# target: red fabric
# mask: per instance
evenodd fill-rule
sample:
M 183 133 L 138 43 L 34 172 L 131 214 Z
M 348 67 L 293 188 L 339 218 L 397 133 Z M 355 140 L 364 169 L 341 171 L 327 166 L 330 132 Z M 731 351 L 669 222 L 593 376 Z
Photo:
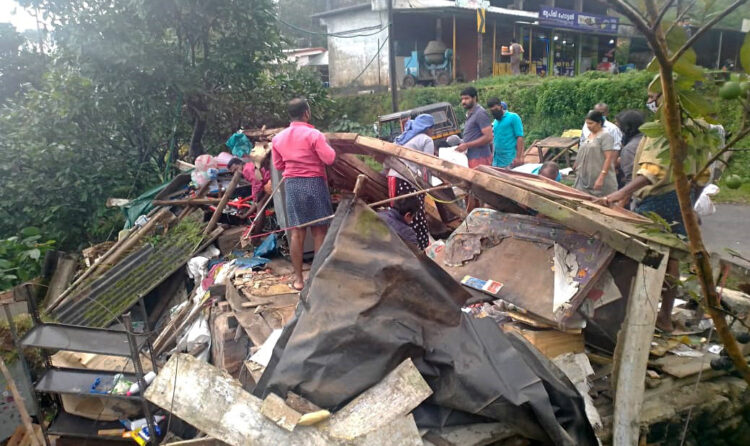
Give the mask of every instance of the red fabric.
M 468 167 L 474 169 L 482 165 L 492 165 L 492 156 L 488 156 L 490 157 L 477 158 L 473 159 L 468 159 Z
M 387 177 L 388 183 L 388 197 L 392 199 L 396 197 L 397 195 L 397 178 L 393 176 L 389 176 Z M 391 200 L 390 205 L 392 207 L 394 206 L 394 202 L 392 201 Z
M 283 177 L 326 177 L 325 166 L 333 164 L 336 155 L 334 150 L 329 146 L 323 134 L 308 123 L 300 122 L 292 122 L 290 126 L 274 137 L 272 141 L 272 154 L 274 166 L 283 173 Z

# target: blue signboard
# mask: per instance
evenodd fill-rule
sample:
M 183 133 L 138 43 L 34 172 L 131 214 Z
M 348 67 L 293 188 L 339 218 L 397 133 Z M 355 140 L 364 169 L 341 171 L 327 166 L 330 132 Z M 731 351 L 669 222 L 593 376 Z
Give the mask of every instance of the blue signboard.
M 617 34 L 619 22 L 619 18 L 615 17 L 599 15 L 585 12 L 581 12 L 558 8 L 545 6 L 541 6 L 539 13 L 539 24 L 559 28 L 564 28 L 582 31 L 612 34 Z

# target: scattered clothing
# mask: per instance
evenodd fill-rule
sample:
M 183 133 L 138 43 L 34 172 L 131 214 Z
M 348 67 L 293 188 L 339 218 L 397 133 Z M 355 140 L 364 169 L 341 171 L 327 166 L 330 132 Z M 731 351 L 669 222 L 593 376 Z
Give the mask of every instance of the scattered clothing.
M 277 170 L 282 171 L 285 178 L 303 177 L 308 178 L 326 176 L 325 165 L 332 165 L 335 159 L 336 153 L 328 144 L 324 135 L 313 126 L 304 122 L 292 122 L 290 126 L 274 137 L 272 141 L 272 151 L 273 163 Z
M 500 120 L 495 119 L 493 122 L 493 135 L 494 153 L 492 165 L 496 167 L 507 167 L 515 160 L 516 156 L 517 142 L 518 138 L 524 136 L 522 122 L 520 116 L 515 113 L 506 111 Z
M 231 151 L 234 156 L 238 158 L 241 158 L 249 155 L 252 150 L 252 146 L 250 140 L 245 134 L 240 131 L 235 133 L 229 137 L 225 144 Z
M 287 224 L 289 226 L 294 227 L 332 215 L 333 211 L 330 196 L 326 182 L 323 177 L 292 177 L 287 179 L 285 184 L 286 200 Z M 328 225 L 328 221 L 317 223 L 315 226 Z
M 605 119 L 603 127 L 605 131 L 611 135 L 614 141 L 612 150 L 620 151 L 622 147 L 622 132 L 617 125 Z M 581 145 L 587 139 L 591 132 L 584 123 L 581 135 Z
M 394 232 L 402 239 L 406 242 L 414 246 L 418 246 L 418 242 L 417 235 L 411 226 L 408 225 L 398 211 L 392 208 L 387 209 L 389 210 L 381 211 L 377 214 L 389 227 Z
M 424 250 L 429 244 L 429 232 L 426 219 L 426 215 L 424 209 L 425 194 L 421 194 L 417 196 L 420 203 L 419 209 L 414 216 L 411 226 L 415 233 L 417 238 L 417 243 L 416 243 L 420 250 Z M 393 197 L 409 194 L 418 191 L 410 183 L 399 178 L 392 177 L 388 179 L 395 182 L 395 193 L 392 193 Z
M 492 125 L 491 121 L 489 116 L 483 107 L 477 104 L 471 111 L 467 112 L 467 117 L 464 128 L 463 137 L 463 141 L 467 143 L 477 140 L 483 136 L 482 130 Z M 471 165 L 471 159 L 478 159 L 487 158 L 491 161 L 485 164 L 491 164 L 492 154 L 490 144 L 469 148 L 466 153 Z
M 602 131 L 592 138 L 587 138 L 580 146 L 575 163 L 576 175 L 576 179 L 573 187 L 577 189 L 588 193 L 595 196 L 605 196 L 617 191 L 617 182 L 615 173 L 613 168 L 608 169 L 602 188 L 598 190 L 594 189 L 595 183 L 603 169 L 606 160 L 604 152 L 613 150 L 613 138 L 607 131 Z

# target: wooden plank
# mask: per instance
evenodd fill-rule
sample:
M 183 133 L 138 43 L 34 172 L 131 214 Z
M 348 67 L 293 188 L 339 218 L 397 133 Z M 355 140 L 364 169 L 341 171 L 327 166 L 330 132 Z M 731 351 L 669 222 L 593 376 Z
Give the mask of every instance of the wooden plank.
M 146 391 L 144 396 L 149 401 L 159 406 L 212 437 L 234 446 L 242 446 L 255 444 L 320 446 L 333 445 L 345 445 L 379 446 L 384 444 L 423 445 L 412 416 L 400 417 L 377 430 L 351 441 L 338 440 L 329 435 L 333 420 L 313 426 L 299 426 L 292 432 L 286 431 L 260 413 L 262 401 L 258 398 L 242 389 L 241 384 L 226 373 L 189 355 L 177 354 L 171 357 Z
M 639 442 L 640 411 L 642 407 L 645 383 L 644 377 L 646 373 L 651 339 L 654 331 L 663 282 L 665 277 L 668 259 L 668 251 L 664 248 L 654 247 L 663 251 L 662 261 L 656 269 L 640 264 L 633 282 L 625 320 L 619 333 L 615 357 L 614 373 L 616 378 L 615 389 L 615 409 L 613 425 L 613 443 L 619 445 L 633 445 Z
M 360 395 L 331 417 L 330 424 L 330 433 L 333 437 L 346 440 L 351 440 L 383 427 L 397 419 L 404 417 L 431 395 L 432 391 L 411 360 L 407 358 L 377 384 Z
M 677 378 L 683 378 L 694 375 L 702 371 L 706 371 L 711 369 L 710 364 L 711 360 L 719 358 L 720 356 L 706 351 L 705 357 L 698 358 L 692 357 L 681 357 L 674 355 L 670 355 L 657 359 L 652 363 L 659 369 L 668 374 Z
M 209 234 L 215 229 L 216 225 L 232 195 L 242 177 L 242 171 L 237 170 L 233 176 L 213 214 L 208 224 L 203 232 L 204 236 Z
M 0 357 L 0 370 L 6 381 L 6 385 L 10 391 L 26 432 L 26 437 L 30 438 L 29 443 L 34 446 L 41 446 L 42 444 L 36 434 L 35 429 L 25 405 L 24 400 L 19 391 L 12 376 L 7 368 L 4 360 Z
M 293 431 L 300 419 L 302 414 L 287 405 L 283 399 L 274 393 L 269 393 L 267 397 L 263 400 L 261 407 L 261 413 L 281 427 L 289 431 Z
M 429 168 L 435 172 L 455 181 L 465 181 L 471 184 L 471 192 L 481 199 L 491 204 L 500 198 L 505 197 L 534 210 L 570 228 L 601 240 L 619 252 L 639 262 L 644 262 L 649 265 L 658 265 L 663 254 L 628 235 L 609 227 L 600 221 L 580 214 L 576 210 L 558 202 L 529 191 L 518 185 L 506 183 L 486 173 L 460 166 L 438 158 L 370 137 L 355 136 L 357 147 L 365 152 L 396 156 Z M 339 142 L 335 135 L 329 135 L 329 140 L 335 148 Z M 352 137 L 348 137 L 346 141 L 350 141 Z
M 261 346 L 272 332 L 271 328 L 266 322 L 260 314 L 256 314 L 252 309 L 243 308 L 242 304 L 245 300 L 238 292 L 236 288 L 230 283 L 232 281 L 227 281 L 226 288 L 226 299 L 230 304 L 239 324 L 248 335 L 255 346 Z

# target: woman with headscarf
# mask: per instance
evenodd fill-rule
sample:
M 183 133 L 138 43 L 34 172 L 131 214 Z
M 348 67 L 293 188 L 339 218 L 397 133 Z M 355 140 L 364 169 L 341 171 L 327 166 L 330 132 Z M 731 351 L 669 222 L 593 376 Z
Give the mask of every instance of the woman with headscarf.
M 407 121 L 404 128 L 404 132 L 395 139 L 395 144 L 431 155 L 435 152 L 434 143 L 431 137 L 431 130 L 434 125 L 434 118 L 429 114 L 420 114 L 415 119 Z M 428 180 L 428 171 L 413 163 L 401 160 L 409 168 L 408 172 L 412 178 L 406 178 L 393 169 L 389 170 L 388 174 L 389 196 L 392 198 L 417 191 L 414 185 L 417 177 Z M 429 244 L 429 234 L 424 209 L 424 195 L 419 195 L 420 206 L 411 223 L 412 229 L 416 232 L 419 249 L 424 250 Z
M 573 187 L 595 196 L 604 196 L 617 190 L 617 182 L 614 170 L 614 162 L 617 156 L 617 152 L 614 148 L 614 139 L 604 128 L 605 119 L 602 113 L 592 110 L 586 116 L 586 125 L 590 132 L 586 139 L 580 144 L 575 163 L 576 179 Z
M 615 119 L 617 125 L 622 132 L 622 148 L 619 154 L 618 164 L 619 168 L 617 173 L 618 179 L 618 184 L 620 188 L 626 186 L 632 179 L 634 161 L 638 146 L 642 139 L 643 135 L 640 131 L 640 127 L 644 122 L 644 118 L 641 112 L 634 110 L 625 110 L 618 114 Z

